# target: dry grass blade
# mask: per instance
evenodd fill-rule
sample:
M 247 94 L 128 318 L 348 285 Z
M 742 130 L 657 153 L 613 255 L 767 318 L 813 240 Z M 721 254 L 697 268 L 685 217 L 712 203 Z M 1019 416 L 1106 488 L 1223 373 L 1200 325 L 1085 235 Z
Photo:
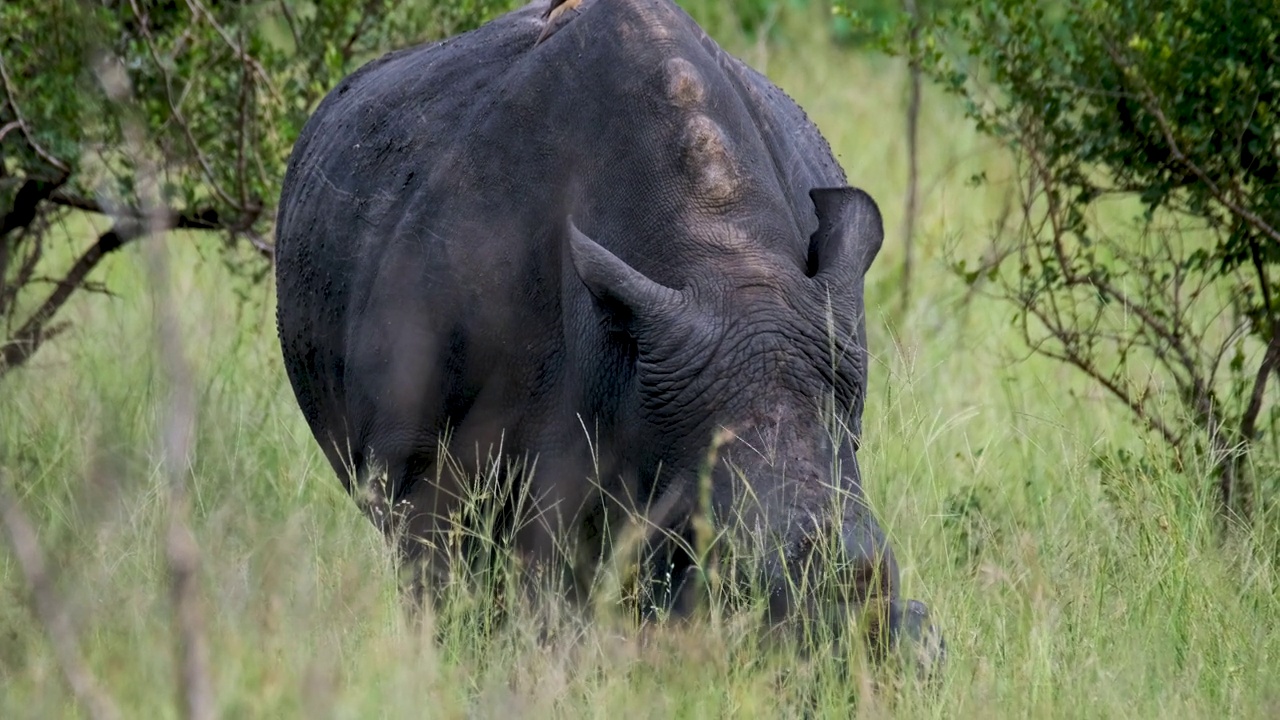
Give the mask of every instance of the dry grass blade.
M 154 339 L 169 384 L 161 434 L 163 469 L 170 491 L 169 520 L 166 548 L 178 641 L 181 698 L 185 717 L 194 720 L 208 720 L 215 717 L 215 700 L 209 665 L 207 644 L 198 594 L 199 550 L 188 524 L 187 472 L 195 431 L 195 394 L 171 295 L 170 278 L 165 237 L 169 225 L 159 191 L 156 168 L 148 158 L 140 124 L 132 120 L 129 82 L 121 67 L 101 57 L 97 74 L 108 96 L 121 108 L 127 153 L 138 166 L 138 207 L 144 210 L 149 229 L 143 244 L 155 310 Z
M 0 476 L 0 517 L 26 583 L 30 591 L 33 609 L 48 635 L 53 647 L 58 666 L 69 685 L 77 701 L 91 718 L 98 720 L 112 719 L 120 717 L 116 704 L 100 686 L 84 660 L 69 613 L 54 589 L 35 528 L 7 489 L 7 478 Z
M 167 550 L 175 615 L 181 638 L 181 685 L 186 717 L 195 720 L 204 720 L 215 717 L 214 696 L 209 670 L 207 645 L 204 638 L 203 621 L 198 601 L 196 577 L 199 565 L 199 550 L 185 521 L 185 512 L 177 507 L 175 497 L 175 505 L 171 512 L 170 525 L 167 540 Z

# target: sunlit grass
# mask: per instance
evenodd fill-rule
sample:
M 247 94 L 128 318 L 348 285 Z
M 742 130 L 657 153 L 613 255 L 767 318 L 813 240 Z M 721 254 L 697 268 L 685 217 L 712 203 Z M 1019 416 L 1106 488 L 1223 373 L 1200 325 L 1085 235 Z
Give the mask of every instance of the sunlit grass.
M 341 489 L 306 427 L 281 368 L 270 286 L 249 288 L 249 304 L 236 299 L 243 286 L 214 262 L 215 248 L 189 236 L 171 237 L 185 337 L 199 396 L 199 432 L 192 472 L 193 522 L 202 553 L 203 600 L 218 702 L 226 717 L 793 717 L 808 705 L 829 716 L 847 716 L 854 696 L 857 714 L 923 717 L 1273 717 L 1279 712 L 1280 603 L 1272 536 L 1241 536 L 1222 541 L 1213 526 L 1211 484 L 1196 466 L 1177 474 L 1160 463 L 1160 445 L 1150 445 L 1150 467 L 1107 463 L 1119 449 L 1142 454 L 1148 443 L 1116 406 L 1067 369 L 1024 354 L 1008 308 L 973 296 L 945 269 L 951 252 L 977 256 L 1000 206 L 1004 160 L 960 121 L 957 110 L 932 91 L 924 99 L 917 279 L 910 307 L 898 311 L 899 232 L 904 173 L 904 71 L 894 62 L 835 51 L 804 18 L 786 16 L 782 42 L 738 47 L 801 103 L 827 135 L 854 183 L 880 202 L 888 233 L 867 288 L 872 365 L 861 465 L 871 500 L 895 547 L 907 595 L 927 600 L 947 634 L 951 661 L 938 689 L 871 697 L 862 674 L 850 681 L 829 666 L 762 650 L 750 625 L 734 617 L 636 632 L 624 622 L 561 623 L 562 632 L 541 644 L 526 616 L 488 632 L 483 595 L 415 623 L 402 613 L 385 544 Z M 166 508 L 156 443 L 161 383 L 150 340 L 151 314 L 139 252 L 133 247 L 104 262 L 103 276 L 119 297 L 80 297 L 66 311 L 74 327 L 0 384 L 0 469 L 34 519 L 75 616 L 88 663 L 131 718 L 177 716 L 175 664 L 162 543 Z M 22 581 L 7 550 L 0 555 L 0 718 L 76 716 L 43 632 L 26 606 Z M 975 190 L 964 181 L 980 169 L 996 182 Z

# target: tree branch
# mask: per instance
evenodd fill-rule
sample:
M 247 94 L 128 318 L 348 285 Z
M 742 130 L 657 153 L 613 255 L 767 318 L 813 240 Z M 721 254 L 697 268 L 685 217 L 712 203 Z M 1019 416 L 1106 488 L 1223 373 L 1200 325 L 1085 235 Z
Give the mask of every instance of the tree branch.
M 36 141 L 23 117 L 16 99 L 16 95 L 9 77 L 3 58 L 3 53 L 0 53 L 0 82 L 3 86 L 8 104 L 14 115 L 15 120 L 30 148 L 40 157 L 53 167 L 65 174 L 70 173 L 70 168 L 63 162 L 48 152 Z
M 289 28 L 290 32 L 295 43 L 295 48 L 301 48 L 303 43 L 302 38 L 299 32 L 295 15 L 286 0 L 279 0 L 278 4 Z
M 262 208 L 258 208 L 246 216 L 237 218 L 235 222 L 229 223 L 221 217 L 216 208 L 208 207 L 180 212 L 172 208 L 165 207 L 158 210 L 166 220 L 165 229 L 222 230 L 241 232 L 251 227 L 260 215 Z M 105 207 L 98 201 L 61 191 L 54 191 L 48 199 L 52 204 L 116 218 L 120 221 L 136 223 L 145 222 L 148 218 L 142 211 L 135 207 L 128 206 L 116 207 Z
M 1061 353 L 1043 347 L 1043 343 L 1037 343 L 1032 346 L 1035 351 L 1047 357 L 1076 367 L 1101 385 L 1122 402 L 1149 428 L 1159 433 L 1169 446 L 1176 451 L 1181 447 L 1180 439 L 1162 420 L 1149 412 L 1142 401 L 1134 397 L 1112 379 L 1103 373 L 1073 349 L 1060 333 L 1062 329 L 1054 330 L 1053 325 L 1039 308 L 1028 305 L 1027 309 L 1044 323 L 1063 348 Z
M 1144 106 L 1156 121 L 1172 156 L 1198 179 L 1222 205 L 1276 243 L 1280 244 L 1280 231 L 1256 213 L 1234 201 L 1199 165 L 1191 160 L 1183 151 L 1175 136 L 1171 125 L 1159 104 L 1159 100 L 1140 74 L 1134 71 L 1132 65 L 1121 55 L 1112 42 L 1105 40 L 1104 44 L 1107 52 L 1118 67 L 1124 71 L 1124 75 L 1132 80 L 1141 94 Z
M 1023 141 L 1025 152 L 1042 184 L 1039 194 L 1045 197 L 1048 207 L 1046 215 L 1051 228 L 1051 239 L 1056 261 L 1062 273 L 1063 281 L 1069 286 L 1083 286 L 1108 295 L 1134 314 L 1160 339 L 1168 345 L 1187 374 L 1187 380 L 1197 397 L 1197 407 L 1202 409 L 1209 390 L 1197 370 L 1195 360 L 1187 350 L 1180 334 L 1156 317 L 1146 305 L 1136 302 L 1122 289 L 1092 274 L 1082 276 L 1076 272 L 1064 243 L 1064 238 L 1068 232 L 1061 218 L 1062 211 L 1055 197 L 1056 178 L 1048 167 L 1034 150 L 1036 146 L 1035 139 L 1024 135 Z M 1030 200 L 1024 206 L 1024 213 L 1030 213 Z M 1050 291 L 1049 296 L 1051 302 L 1056 302 L 1055 294 Z M 1165 363 L 1172 369 L 1172 363 Z
M 105 233 L 87 250 L 80 256 L 50 294 L 3 347 L 0 357 L 0 376 L 24 364 L 50 336 L 47 325 L 77 289 L 83 286 L 88 276 L 106 255 L 141 236 L 145 230 L 142 224 L 126 220 L 118 223 Z
M 261 206 L 251 206 L 248 213 L 228 225 L 213 207 L 181 212 L 168 207 L 160 207 L 149 217 L 136 207 L 107 208 L 97 201 L 66 192 L 59 184 L 50 188 L 36 188 L 48 194 L 42 199 L 57 206 L 114 217 L 114 225 L 77 259 L 45 300 L 27 319 L 0 350 L 0 376 L 23 365 L 51 336 L 47 325 L 77 290 L 85 286 L 89 275 L 107 255 L 147 233 L 149 224 L 154 223 L 163 229 L 222 230 L 246 235 L 257 252 L 269 260 L 273 257 L 273 248 L 251 229 L 261 213 Z M 14 211 L 6 214 L 3 227 L 20 227 L 27 211 L 35 215 L 33 204 L 21 212 Z M 32 189 L 29 196 L 34 200 L 37 191 Z
M 12 131 L 21 127 L 21 123 L 16 120 L 13 120 L 3 126 L 0 126 L 0 143 Z
M 349 62 L 354 53 L 354 47 L 366 30 L 366 26 L 369 19 L 375 9 L 378 0 L 366 0 L 363 9 L 354 29 L 341 48 L 340 52 L 344 65 Z
M 1256 425 L 1261 409 L 1269 377 L 1275 371 L 1280 370 L 1280 323 L 1273 323 L 1273 331 L 1262 361 L 1259 366 L 1255 378 L 1249 404 L 1241 421 L 1241 433 L 1243 442 L 1253 442 L 1257 431 Z
M 252 110 L 252 70 L 247 61 L 242 57 L 238 103 L 238 113 L 236 153 L 236 181 L 239 207 L 245 208 L 250 205 L 248 186 L 246 182 L 246 164 L 249 127 L 253 117 Z M 244 30 L 242 25 L 241 30 L 241 44 L 244 44 Z
M 35 220 L 40 202 L 48 199 L 66 183 L 69 175 L 65 173 L 52 180 L 36 178 L 27 178 L 15 194 L 13 204 L 0 219 L 0 239 L 15 230 L 26 227 Z

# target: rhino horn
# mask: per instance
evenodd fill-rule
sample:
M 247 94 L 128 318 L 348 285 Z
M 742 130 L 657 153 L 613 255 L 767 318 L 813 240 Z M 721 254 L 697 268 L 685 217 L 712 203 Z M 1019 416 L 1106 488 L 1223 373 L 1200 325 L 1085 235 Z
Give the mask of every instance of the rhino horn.
M 630 318 L 654 319 L 672 314 L 680 306 L 682 297 L 679 292 L 650 279 L 579 230 L 570 216 L 568 223 L 571 257 L 578 276 L 597 300 L 614 310 L 624 309 Z

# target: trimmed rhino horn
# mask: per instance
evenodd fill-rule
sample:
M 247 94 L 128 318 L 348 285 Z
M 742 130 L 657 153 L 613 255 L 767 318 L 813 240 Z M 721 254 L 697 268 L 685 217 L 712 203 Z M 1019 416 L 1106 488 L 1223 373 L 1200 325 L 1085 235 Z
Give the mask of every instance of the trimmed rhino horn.
M 879 251 L 883 240 L 883 222 L 877 203 L 865 192 L 854 187 L 814 188 L 809 194 L 814 204 L 819 223 L 818 228 L 810 238 L 810 274 L 814 276 L 827 276 L 842 284 L 857 281 L 864 277 Z
M 681 297 L 679 292 L 651 280 L 580 231 L 570 217 L 568 221 L 571 257 L 579 277 L 594 297 L 609 306 L 624 308 L 633 318 L 651 318 L 669 313 L 679 305 Z

